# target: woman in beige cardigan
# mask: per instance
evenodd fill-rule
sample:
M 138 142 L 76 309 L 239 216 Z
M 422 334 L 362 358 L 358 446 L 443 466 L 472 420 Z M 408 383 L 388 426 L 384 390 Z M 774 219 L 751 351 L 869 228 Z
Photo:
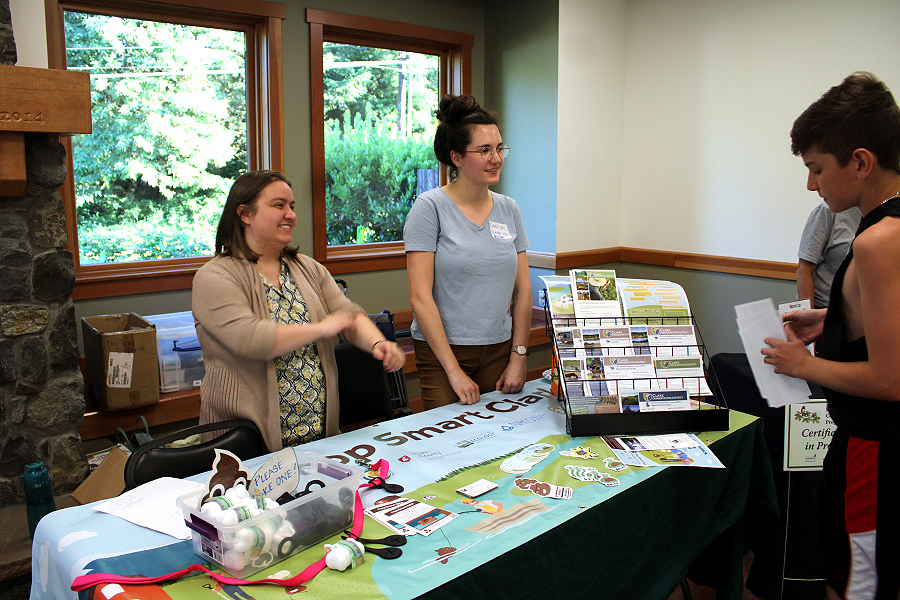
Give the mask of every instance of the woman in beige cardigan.
M 396 343 L 387 340 L 362 309 L 344 296 L 327 270 L 320 264 L 289 246 L 296 220 L 291 185 L 282 174 L 272 171 L 251 171 L 237 179 L 231 189 L 219 223 L 216 238 L 216 256 L 196 273 L 193 284 L 192 307 L 207 372 L 201 386 L 201 424 L 239 418 L 250 419 L 259 426 L 270 452 L 338 433 L 339 407 L 334 349 L 338 334 L 382 361 L 386 370 L 395 371 L 402 367 L 406 358 Z

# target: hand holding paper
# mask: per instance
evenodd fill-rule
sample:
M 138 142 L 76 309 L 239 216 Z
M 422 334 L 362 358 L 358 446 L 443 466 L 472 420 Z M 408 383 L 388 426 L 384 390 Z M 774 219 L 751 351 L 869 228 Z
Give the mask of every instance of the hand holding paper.
M 735 307 L 739 331 L 750 366 L 761 395 L 765 398 L 770 406 L 776 407 L 807 400 L 810 394 L 809 386 L 805 381 L 784 375 L 776 374 L 772 365 L 766 364 L 761 350 L 766 345 L 764 340 L 770 338 L 786 342 L 787 338 L 781 320 L 776 312 L 774 302 L 769 299 L 739 305 Z M 808 353 L 804 346 L 803 351 Z

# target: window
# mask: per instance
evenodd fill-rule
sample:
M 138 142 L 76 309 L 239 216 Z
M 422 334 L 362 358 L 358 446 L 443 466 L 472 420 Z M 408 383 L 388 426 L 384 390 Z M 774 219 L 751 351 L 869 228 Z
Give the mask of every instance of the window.
M 439 103 L 439 56 L 325 41 L 323 45 L 323 62 L 326 195 L 326 236 L 328 246 L 402 240 L 402 227 L 413 201 L 418 194 L 437 185 L 438 162 L 433 153 L 434 108 Z
M 314 255 L 334 273 L 341 273 L 406 267 L 402 244 L 402 224 L 417 189 L 426 189 L 437 165 L 431 147 L 437 101 L 445 93 L 460 94 L 470 91 L 472 35 L 426 27 L 317 10 L 307 8 L 310 36 Z
M 284 6 L 262 2 L 253 3 L 252 14 L 238 0 L 222 0 L 214 11 L 185 2 L 178 6 L 153 1 L 51 0 L 56 6 L 48 7 L 48 41 L 51 67 L 87 70 L 91 75 L 93 134 L 69 140 L 70 175 L 62 188 L 76 270 L 75 299 L 189 288 L 193 274 L 210 256 L 221 207 L 233 179 L 245 169 L 282 168 L 280 73 L 280 22 L 284 17 Z

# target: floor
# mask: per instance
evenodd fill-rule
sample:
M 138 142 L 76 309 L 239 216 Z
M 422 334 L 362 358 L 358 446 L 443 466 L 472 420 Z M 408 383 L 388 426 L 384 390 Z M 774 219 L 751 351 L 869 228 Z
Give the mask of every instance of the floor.
M 716 590 L 705 586 L 699 586 L 690 582 L 690 600 L 715 600 L 716 596 Z M 753 559 L 753 552 L 748 552 L 744 559 L 743 569 L 745 582 Z M 686 600 L 679 587 L 667 600 Z M 757 600 L 745 587 L 741 600 Z

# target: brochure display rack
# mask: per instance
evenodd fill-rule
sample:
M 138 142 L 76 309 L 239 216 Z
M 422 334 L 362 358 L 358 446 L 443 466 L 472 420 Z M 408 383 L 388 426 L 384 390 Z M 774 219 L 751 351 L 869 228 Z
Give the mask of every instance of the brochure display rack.
M 729 411 L 718 391 L 710 388 L 718 383 L 711 375 L 709 357 L 694 318 L 690 313 L 685 297 L 679 310 L 668 311 L 664 300 L 661 307 L 646 300 L 637 308 L 626 303 L 628 288 L 623 285 L 613 292 L 592 289 L 580 294 L 574 271 L 569 295 L 545 289 L 547 333 L 551 338 L 559 399 L 565 410 L 568 435 L 576 436 L 635 435 L 724 430 L 729 428 Z M 579 295 L 583 303 L 598 299 L 590 308 L 596 308 L 603 302 L 621 304 L 625 307 L 618 315 L 608 316 L 598 312 L 584 316 L 578 313 Z M 641 287 L 653 290 L 653 284 L 668 284 L 684 296 L 680 286 L 668 282 L 640 281 Z M 557 277 L 547 287 L 559 285 L 567 292 L 565 278 Z M 575 305 L 571 310 L 553 310 L 561 304 Z M 608 274 L 601 282 L 616 281 Z

